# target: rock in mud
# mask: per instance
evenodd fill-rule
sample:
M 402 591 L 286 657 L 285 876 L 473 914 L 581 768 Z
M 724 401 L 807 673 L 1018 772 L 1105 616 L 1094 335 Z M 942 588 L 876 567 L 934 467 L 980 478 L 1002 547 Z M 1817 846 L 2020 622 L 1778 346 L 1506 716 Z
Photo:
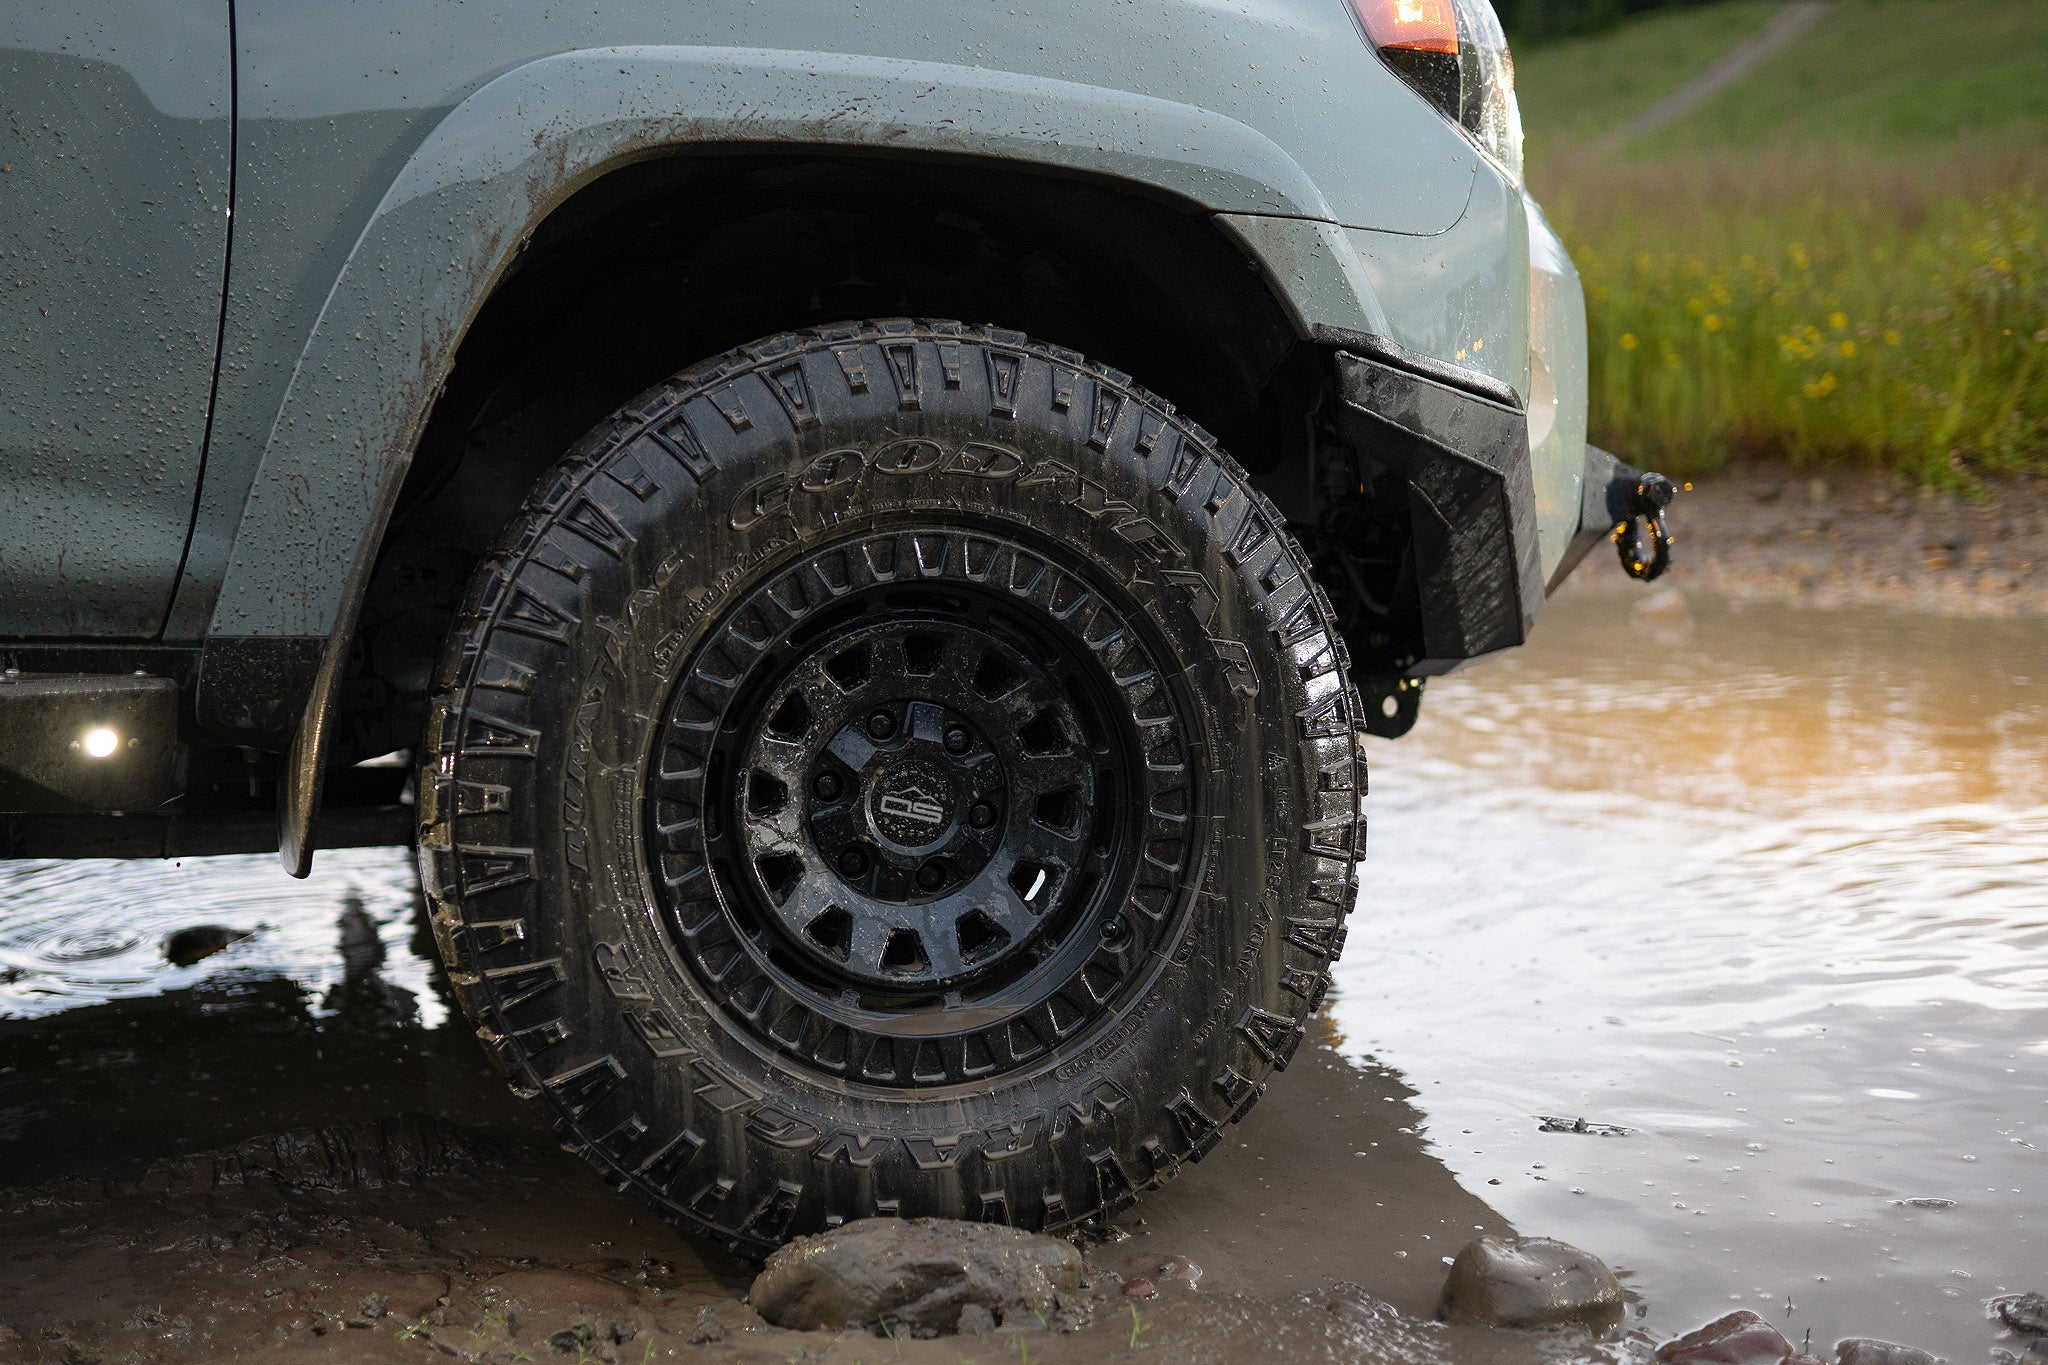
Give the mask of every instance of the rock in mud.
M 1924 1350 L 1876 1339 L 1853 1338 L 1839 1341 L 1836 1346 L 1838 1365 L 1946 1365 L 1945 1361 Z
M 1743 1310 L 1728 1314 L 1657 1348 L 1656 1359 L 1666 1365 L 1778 1365 L 1792 1355 L 1793 1347 L 1776 1329 L 1754 1312 Z
M 2007 1327 L 2018 1332 L 2036 1335 L 2048 1335 L 2048 1296 L 2040 1293 L 2028 1293 L 1995 1300 L 1993 1306 L 1999 1320 Z
M 1609 1268 L 1595 1256 L 1563 1242 L 1546 1238 L 1488 1238 L 1469 1243 L 1456 1257 L 1443 1292 L 1439 1316 L 1454 1323 L 1509 1327 L 1542 1327 L 1575 1323 L 1602 1332 L 1618 1324 L 1624 1312 L 1620 1285 Z
M 217 925 L 203 925 L 178 930 L 167 936 L 162 946 L 164 958 L 173 965 L 181 967 L 189 966 L 217 953 L 234 943 L 251 936 L 252 931 L 239 930 Z
M 331 1297 L 345 1314 L 356 1314 L 373 1319 L 389 1316 L 406 1321 L 416 1321 L 432 1311 L 449 1291 L 448 1276 L 437 1271 L 368 1267 L 345 1273 L 336 1283 Z
M 1003 1226 L 934 1219 L 864 1219 L 820 1235 L 800 1238 L 772 1254 L 750 1290 L 749 1303 L 770 1323 L 797 1330 L 853 1328 L 871 1329 L 883 1320 L 900 1327 L 946 1333 L 959 1331 L 964 1309 L 978 1305 L 999 1325 L 1018 1327 L 1052 1314 L 1062 1296 L 1072 1296 L 1079 1287 L 1083 1261 L 1075 1247 L 1059 1239 Z

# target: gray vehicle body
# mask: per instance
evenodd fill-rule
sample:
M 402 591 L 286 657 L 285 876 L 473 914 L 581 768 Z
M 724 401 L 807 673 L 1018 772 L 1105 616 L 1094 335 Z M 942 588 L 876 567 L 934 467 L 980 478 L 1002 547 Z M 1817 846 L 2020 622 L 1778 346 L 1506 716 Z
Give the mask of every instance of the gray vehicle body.
M 1357 479 L 1332 461 L 1373 461 L 1381 510 L 1422 546 L 1408 633 L 1354 669 L 1384 691 L 1524 639 L 1546 592 L 1609 523 L 1589 497 L 1583 304 L 1572 264 L 1530 197 L 1378 61 L 1340 0 L 1104 6 L 1056 0 L 1018 8 L 913 3 L 614 3 L 575 12 L 528 1 L 368 0 L 344 8 L 271 0 L 73 0 L 0 16 L 0 654 L 27 675 L 172 678 L 177 743 L 233 745 L 282 799 L 285 861 L 302 872 L 339 697 L 361 662 L 380 563 L 397 564 L 390 529 L 431 449 L 449 479 L 526 486 L 532 455 L 497 464 L 478 432 L 554 336 L 603 336 L 606 325 L 536 287 L 529 319 L 517 287 L 532 252 L 590 289 L 611 204 L 633 203 L 640 223 L 701 224 L 772 187 L 785 220 L 834 212 L 834 192 L 868 203 L 858 231 L 880 236 L 970 220 L 984 242 L 1013 231 L 972 301 L 1024 326 L 1124 367 L 1219 431 L 1294 522 L 1309 530 Z M 863 268 L 841 262 L 831 280 L 793 288 L 705 336 L 724 344 L 818 321 L 786 298 L 839 299 Z M 598 414 L 710 350 L 624 342 Z M 1091 292 L 1102 295 L 1101 340 L 1053 334 L 1029 317 L 1045 275 L 1083 331 Z M 746 250 L 796 279 L 819 267 L 815 223 L 779 258 L 750 219 Z M 944 316 L 960 299 L 925 296 L 907 275 L 881 292 L 902 311 Z M 82 851 L 59 826 L 15 823 L 15 851 Z M 622 271 L 662 260 L 652 225 L 621 249 Z M 655 289 L 669 303 L 714 285 L 703 266 Z M 46 812 L 90 813 L 116 798 L 58 794 Z M 451 417 L 451 394 L 485 374 L 492 392 Z M 1106 317 L 1147 313 L 1158 347 Z M 175 799 L 176 776 L 144 790 Z

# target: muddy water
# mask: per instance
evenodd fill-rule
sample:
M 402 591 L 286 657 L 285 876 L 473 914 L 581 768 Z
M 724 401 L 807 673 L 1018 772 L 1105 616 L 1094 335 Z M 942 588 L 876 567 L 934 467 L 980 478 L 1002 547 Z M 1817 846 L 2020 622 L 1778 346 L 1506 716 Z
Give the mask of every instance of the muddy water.
M 1597 592 L 1553 603 L 1532 648 L 1432 688 L 1417 731 L 1375 752 L 1369 873 L 1330 1009 L 1346 1057 L 1392 1066 L 1416 1084 L 1431 1153 L 1516 1226 L 1581 1243 L 1625 1270 L 1651 1330 L 1662 1335 L 1740 1305 L 1766 1314 L 1796 1342 L 1868 1333 L 1982 1361 L 1990 1342 L 1981 1302 L 2002 1290 L 2048 1289 L 2048 689 L 2048 630 L 2043 624 L 1696 602 L 1691 611 L 1631 609 L 1637 598 Z M 1544 1116 L 1628 1129 L 1626 1134 L 1542 1131 Z
M 1977 1362 L 2002 1338 L 1982 1321 L 1983 1298 L 2048 1282 L 2048 794 L 2048 643 L 2025 623 L 1697 604 L 1692 615 L 1631 619 L 1632 597 L 1585 594 L 1552 605 L 1534 647 L 1436 687 L 1416 734 L 1375 750 L 1371 863 L 1336 990 L 1314 1042 L 1222 1149 L 1122 1221 L 1131 1236 L 1089 1252 L 1108 1297 L 1096 1330 L 1031 1348 L 1032 1358 L 1090 1360 L 1126 1354 L 1118 1282 L 1173 1254 L 1205 1267 L 1199 1298 L 1167 1289 L 1146 1311 L 1171 1359 L 1518 1360 L 1573 1353 L 1561 1344 L 1480 1338 L 1426 1325 L 1447 1256 L 1472 1235 L 1515 1227 L 1578 1241 L 1618 1265 L 1637 1297 L 1635 1328 L 1650 1342 L 1740 1304 L 1823 1346 L 1846 1334 L 1887 1335 Z M 0 1323 L 23 1333 L 25 1360 L 54 1340 L 119 1359 L 144 1336 L 174 1359 L 206 1359 L 251 1341 L 289 1357 L 320 1342 L 269 1322 L 282 1293 L 326 1313 L 321 1264 L 414 1263 L 451 1276 L 448 1341 L 468 1352 L 481 1324 L 454 1321 L 502 1265 L 617 1260 L 672 1268 L 639 1301 L 688 1325 L 701 1300 L 738 1322 L 745 1270 L 649 1221 L 544 1145 L 447 1008 L 432 969 L 408 855 L 394 850 L 325 854 L 311 883 L 285 880 L 270 859 L 0 866 L 0 1188 L 78 1179 L 102 1191 L 74 1205 L 38 1194 L 0 1220 Z M 161 1159 L 295 1129 L 332 1154 L 342 1128 L 405 1113 L 435 1113 L 501 1151 L 422 1185 L 281 1196 L 190 1182 Z M 227 929 L 225 948 L 181 967 L 165 960 L 166 940 L 197 925 Z M 170 1299 L 191 1322 L 137 1326 L 130 1301 Z M 783 1360 L 805 1344 L 766 1333 L 759 1358 Z M 1541 1132 L 1538 1115 L 1627 1131 Z M 1344 1281 L 1412 1316 L 1393 1323 Z M 873 1357 L 857 1339 L 828 1349 L 831 1359 Z

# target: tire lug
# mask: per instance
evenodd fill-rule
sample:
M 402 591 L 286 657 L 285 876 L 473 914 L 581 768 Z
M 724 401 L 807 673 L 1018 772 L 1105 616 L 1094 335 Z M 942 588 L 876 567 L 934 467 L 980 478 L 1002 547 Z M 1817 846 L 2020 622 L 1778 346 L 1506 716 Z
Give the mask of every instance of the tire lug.
M 925 891 L 934 891 L 944 884 L 946 877 L 945 869 L 942 864 L 935 860 L 924 863 L 918 870 L 916 878 L 918 886 Z
M 850 877 L 859 877 L 867 871 L 869 861 L 866 853 L 861 849 L 856 847 L 847 849 L 839 855 L 838 866 L 843 874 Z
M 827 771 L 818 774 L 814 781 L 813 788 L 815 795 L 820 799 L 829 801 L 835 799 L 840 795 L 842 788 L 840 780 L 835 773 Z
M 970 736 L 964 728 L 957 726 L 947 728 L 943 740 L 944 747 L 947 752 L 955 755 L 964 754 L 970 746 Z
M 995 822 L 996 814 L 993 806 L 989 802 L 981 801 L 973 804 L 970 808 L 968 819 L 971 826 L 977 829 L 989 829 Z
M 896 727 L 895 717 L 887 711 L 877 711 L 870 716 L 867 723 L 867 730 L 871 737 L 877 740 L 886 740 L 894 734 Z
M 1102 922 L 1101 935 L 1105 943 L 1113 945 L 1121 943 L 1127 936 L 1128 929 L 1123 919 L 1118 916 L 1112 916 Z

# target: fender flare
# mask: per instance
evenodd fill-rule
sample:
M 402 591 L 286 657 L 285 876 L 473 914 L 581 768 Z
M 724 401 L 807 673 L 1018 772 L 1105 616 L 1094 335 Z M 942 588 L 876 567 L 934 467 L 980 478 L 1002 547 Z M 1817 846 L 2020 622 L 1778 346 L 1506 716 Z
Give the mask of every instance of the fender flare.
M 1246 124 L 1191 105 L 1077 83 L 954 65 L 830 53 L 702 47 L 619 47 L 574 51 L 538 59 L 500 75 L 455 106 L 403 167 L 350 252 L 296 365 L 245 503 L 208 632 L 210 640 L 261 637 L 324 641 L 322 660 L 294 733 L 280 797 L 280 856 L 294 876 L 307 874 L 330 707 L 374 556 L 418 439 L 464 334 L 531 232 L 562 201 L 609 170 L 688 147 L 860 148 L 992 160 L 1115 181 L 1226 214 L 1273 218 L 1310 230 L 1335 218 L 1321 190 L 1285 150 Z

